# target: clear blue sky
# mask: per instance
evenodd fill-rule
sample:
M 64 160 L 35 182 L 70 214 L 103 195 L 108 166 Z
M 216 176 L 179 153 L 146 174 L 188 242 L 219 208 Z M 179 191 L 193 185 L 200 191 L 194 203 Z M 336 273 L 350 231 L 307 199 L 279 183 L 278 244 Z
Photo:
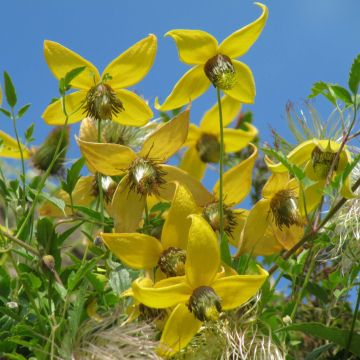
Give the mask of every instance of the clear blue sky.
M 261 10 L 249 0 L 186 0 L 177 1 L 165 0 L 140 1 L 130 0 L 63 0 L 59 1 L 47 0 L 3 0 L 1 4 L 0 39 L 1 48 L 0 71 L 7 70 L 12 77 L 17 89 L 19 102 L 23 104 L 30 102 L 32 106 L 27 115 L 20 123 L 20 130 L 26 129 L 31 122 L 36 123 L 35 137 L 39 143 L 50 129 L 42 122 L 41 115 L 51 98 L 58 96 L 57 83 L 50 72 L 43 57 L 43 39 L 58 41 L 91 61 L 102 70 L 114 57 L 151 32 L 158 36 L 158 53 L 154 66 L 146 78 L 135 89 L 148 98 L 151 105 L 156 95 L 163 101 L 174 84 L 188 67 L 178 60 L 176 47 L 172 39 L 162 37 L 167 31 L 176 28 L 202 29 L 211 33 L 220 41 L 232 32 L 257 18 Z M 360 0 L 263 0 L 270 10 L 268 22 L 259 40 L 242 59 L 253 71 L 257 87 L 256 104 L 246 107 L 254 112 L 255 124 L 259 129 L 262 140 L 270 140 L 269 124 L 282 134 L 287 135 L 284 118 L 285 103 L 289 100 L 299 103 L 309 94 L 312 84 L 317 80 L 331 81 L 346 85 L 348 70 L 353 59 L 360 50 L 359 41 L 359 28 Z M 211 91 L 194 102 L 192 110 L 192 122 L 198 122 L 203 112 L 215 102 L 215 91 Z M 0 128 L 12 134 L 11 124 L 2 116 Z M 79 153 L 73 143 L 69 157 L 75 157 Z M 328 115 L 324 109 L 323 116 Z

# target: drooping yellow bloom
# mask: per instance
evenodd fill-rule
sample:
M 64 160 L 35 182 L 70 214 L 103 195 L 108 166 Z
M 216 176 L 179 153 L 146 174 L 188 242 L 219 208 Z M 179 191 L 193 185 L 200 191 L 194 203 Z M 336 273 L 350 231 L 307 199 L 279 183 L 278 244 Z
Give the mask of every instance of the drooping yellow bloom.
M 102 233 L 101 236 L 104 242 L 111 252 L 115 255 L 125 264 L 130 267 L 137 269 L 150 269 L 158 266 L 161 271 L 167 276 L 175 276 L 184 275 L 188 233 L 191 221 L 188 216 L 196 212 L 196 205 L 190 192 L 183 186 L 178 183 L 173 200 L 162 230 L 161 241 L 154 237 L 146 234 L 138 233 Z
M 332 164 L 341 145 L 333 140 L 325 140 L 313 139 L 301 143 L 288 154 L 287 159 L 290 163 L 296 165 L 304 170 L 307 177 L 315 183 L 305 189 L 304 196 L 300 192 L 300 204 L 303 213 L 310 212 L 320 203 L 328 174 Z M 333 177 L 343 172 L 347 165 L 351 163 L 351 155 L 345 146 L 342 150 L 337 163 L 334 168 Z M 351 189 L 350 178 L 349 175 L 344 182 L 341 191 L 342 196 L 346 198 L 352 198 L 354 195 Z M 286 172 L 287 168 L 281 163 L 275 164 L 266 158 L 267 165 L 273 173 Z
M 305 222 L 300 212 L 299 203 L 299 187 L 297 179 L 290 179 L 288 172 L 274 173 L 269 179 L 265 185 L 262 192 L 263 198 L 255 204 L 253 208 L 249 211 L 243 231 L 240 244 L 238 251 L 238 255 L 245 253 L 250 253 L 253 255 L 269 255 L 277 253 L 283 249 L 289 249 L 295 245 L 303 235 Z
M 13 138 L 4 132 L 0 130 L 0 157 L 3 157 L 17 159 L 21 159 L 21 155 L 19 149 L 17 141 Z M 28 159 L 30 157 L 30 153 L 28 148 L 21 144 L 22 148 L 23 156 L 24 159 Z M 0 86 L 0 108 L 2 104 L 2 90 Z
M 268 275 L 266 271 L 259 267 L 259 275 L 242 275 L 224 276 L 219 274 L 220 264 L 220 254 L 217 237 L 207 222 L 200 215 L 192 215 L 187 248 L 187 257 L 185 265 L 185 275 L 161 280 L 152 287 L 147 286 L 149 282 L 140 278 L 134 281 L 132 286 L 134 297 L 139 301 L 147 306 L 155 308 L 167 308 L 176 306 L 165 325 L 158 350 L 159 354 L 163 356 L 171 356 L 186 346 L 199 329 L 203 321 L 216 320 L 221 312 L 238 307 L 250 299 L 260 288 Z
M 224 230 L 228 236 L 228 240 L 232 245 L 237 246 L 239 241 L 241 232 L 247 215 L 247 210 L 241 209 L 234 209 L 235 206 L 242 202 L 251 191 L 252 181 L 252 171 L 258 154 L 258 150 L 254 145 L 250 145 L 253 147 L 253 153 L 246 159 L 223 174 L 223 193 L 224 215 Z M 205 204 L 202 208 L 202 216 L 206 219 L 213 229 L 215 231 L 219 231 L 220 227 L 219 199 L 220 191 L 220 181 L 217 181 L 210 196 L 210 201 Z
M 249 67 L 243 63 L 235 59 L 245 54 L 258 38 L 266 22 L 268 15 L 268 10 L 266 6 L 260 3 L 256 3 L 262 10 L 262 14 L 258 19 L 246 26 L 234 32 L 219 45 L 216 39 L 207 32 L 199 30 L 173 30 L 168 32 L 165 36 L 170 36 L 175 40 L 179 55 L 180 60 L 185 63 L 193 66 L 178 82 L 174 87 L 171 93 L 161 106 L 156 102 L 156 106 L 160 111 L 165 111 L 181 107 L 200 96 L 207 90 L 211 83 L 233 98 L 243 103 L 253 103 L 255 95 L 255 85 L 252 73 Z
M 46 40 L 44 44 L 44 55 L 50 69 L 57 79 L 63 78 L 69 71 L 81 67 L 85 67 L 84 71 L 71 81 L 71 87 L 80 90 L 65 96 L 65 104 L 66 110 L 69 115 L 69 123 L 74 123 L 88 116 L 98 120 L 112 120 L 126 125 L 143 126 L 153 115 L 151 110 L 144 100 L 134 93 L 124 88 L 132 86 L 142 80 L 151 68 L 156 54 L 157 42 L 156 36 L 151 34 L 128 49 L 108 65 L 100 76 L 98 69 L 90 62 L 71 50 L 58 43 Z M 65 123 L 65 117 L 62 107 L 62 101 L 58 100 L 48 106 L 42 116 L 46 123 L 53 125 L 60 125 Z
M 115 220 L 115 227 L 117 232 L 134 232 L 137 228 L 143 212 L 147 195 L 156 195 L 169 201 L 173 198 L 175 187 L 174 181 L 185 184 L 192 193 L 197 204 L 201 205 L 209 202 L 210 196 L 204 187 L 195 179 L 176 167 L 164 164 L 169 158 L 175 154 L 185 141 L 187 136 L 189 123 L 189 110 L 186 110 L 159 128 L 146 139 L 138 153 L 136 153 L 129 147 L 117 144 L 88 142 L 79 140 L 77 141 L 89 167 L 95 172 L 110 176 L 124 175 L 116 190 L 109 210 L 111 215 Z
M 218 112 L 218 107 L 216 103 L 211 109 L 206 112 L 201 121 L 199 127 L 190 123 L 188 138 L 184 146 L 189 146 L 181 162 L 180 167 L 199 180 L 203 178 L 207 163 L 215 163 L 219 162 L 220 152 L 220 134 Z M 239 151 L 249 144 L 255 137 L 259 131 L 252 125 L 246 122 L 246 130 L 226 128 L 224 130 L 224 152 L 230 153 Z M 226 95 L 221 99 L 223 122 L 225 128 L 230 123 L 240 111 L 241 107 L 241 103 Z

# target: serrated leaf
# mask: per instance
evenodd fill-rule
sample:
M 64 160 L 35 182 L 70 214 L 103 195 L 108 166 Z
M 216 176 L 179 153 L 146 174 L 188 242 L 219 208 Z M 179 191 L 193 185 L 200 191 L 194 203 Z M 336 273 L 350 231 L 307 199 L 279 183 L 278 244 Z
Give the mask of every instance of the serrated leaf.
M 360 80 L 360 54 L 354 59 L 349 75 L 349 79 L 348 84 L 350 89 L 353 93 L 355 95 L 357 94 L 359 86 Z
M 4 71 L 4 87 L 6 98 L 8 103 L 11 108 L 15 107 L 15 106 L 17 102 L 17 98 L 15 88 L 12 81 L 10 77 L 6 71 Z
M 334 97 L 342 101 L 347 105 L 349 105 L 353 103 L 351 95 L 348 91 L 348 90 L 341 86 L 337 85 L 329 85 L 329 88 L 332 93 Z
M 27 104 L 23 106 L 23 108 L 22 106 L 18 112 L 17 116 L 18 118 L 19 119 L 24 116 L 28 109 L 30 108 L 31 104 Z
M 300 331 L 308 335 L 314 336 L 326 340 L 330 341 L 344 348 L 346 347 L 350 332 L 349 330 L 343 330 L 338 328 L 332 327 L 328 327 L 320 323 L 312 322 L 302 323 L 290 325 L 280 330 L 293 331 Z M 358 345 L 360 342 L 360 334 L 354 332 L 352 337 L 352 341 L 350 346 L 349 351 L 358 356 L 360 356 L 360 348 Z
M 336 105 L 336 101 L 333 95 L 330 93 L 329 88 L 329 84 L 326 83 L 322 81 L 319 81 L 314 84 L 311 90 L 311 94 L 307 97 L 310 98 L 314 98 L 318 96 L 318 95 L 322 95 L 329 100 L 332 104 Z

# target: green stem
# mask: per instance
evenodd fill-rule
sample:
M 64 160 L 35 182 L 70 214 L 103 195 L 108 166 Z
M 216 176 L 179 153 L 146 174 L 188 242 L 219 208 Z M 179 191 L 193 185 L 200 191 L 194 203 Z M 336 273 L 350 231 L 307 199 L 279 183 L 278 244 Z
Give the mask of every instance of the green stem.
M 37 188 L 37 192 L 35 196 L 31 206 L 20 228 L 17 232 L 16 237 L 18 237 L 22 234 L 34 211 L 37 203 L 40 197 L 41 193 L 46 181 L 49 176 L 54 165 L 58 157 L 62 142 L 66 132 L 69 119 L 66 109 L 65 104 L 65 95 L 63 95 L 61 99 L 63 112 L 66 118 L 63 128 L 61 132 L 60 137 L 55 150 L 54 155 L 50 164 L 46 171 L 43 175 L 39 184 Z
M 301 288 L 299 292 L 292 311 L 290 317 L 293 321 L 296 314 L 297 309 L 299 305 L 302 300 L 306 287 L 309 281 L 311 275 L 313 271 L 315 265 L 316 257 L 312 250 L 313 249 L 310 249 L 308 257 L 309 260 L 310 258 L 310 263 L 309 268 L 304 281 Z
M 104 223 L 104 199 L 102 183 L 102 175 L 101 173 L 97 173 L 97 177 L 99 194 L 100 212 L 101 218 L 101 222 Z M 101 143 L 101 120 L 98 120 L 98 143 Z
M 145 227 L 147 230 L 150 225 L 149 211 L 147 202 L 147 198 L 145 201 L 144 212 L 145 210 Z
M 39 252 L 34 248 L 28 244 L 19 239 L 8 233 L 3 231 L 0 228 L 0 235 L 3 236 L 4 236 L 21 247 L 26 249 L 26 250 L 34 255 L 39 257 L 41 256 Z
M 23 190 L 22 199 L 22 203 L 23 211 L 25 211 L 26 199 L 26 182 L 25 167 L 23 151 L 19 138 L 19 137 L 16 124 L 16 117 L 14 113 L 14 109 L 12 107 L 11 112 L 11 117 L 13 121 L 13 125 L 16 138 L 18 147 L 19 149 L 21 159 L 22 175 Z
M 352 320 L 350 332 L 347 343 L 346 348 L 347 351 L 349 351 L 351 344 L 353 336 L 355 325 L 357 318 L 358 313 L 360 304 L 360 287 L 359 285 L 358 290 L 357 299 L 355 307 L 354 314 Z

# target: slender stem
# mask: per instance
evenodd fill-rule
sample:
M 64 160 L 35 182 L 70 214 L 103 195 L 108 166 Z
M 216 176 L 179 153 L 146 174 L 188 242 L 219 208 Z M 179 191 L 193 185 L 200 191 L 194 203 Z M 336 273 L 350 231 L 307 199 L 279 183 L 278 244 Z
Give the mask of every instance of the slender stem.
M 12 107 L 11 112 L 11 117 L 13 121 L 13 125 L 16 138 L 18 147 L 19 149 L 21 159 L 22 173 L 23 192 L 22 197 L 22 206 L 24 211 L 25 211 L 26 199 L 26 182 L 25 167 L 23 151 L 19 138 L 19 137 L 16 124 L 16 117 L 14 113 L 14 109 Z
M 358 290 L 357 299 L 355 307 L 354 314 L 352 320 L 350 332 L 347 343 L 346 348 L 347 351 L 349 351 L 351 344 L 353 336 L 355 325 L 357 318 L 358 313 L 360 304 L 360 286 L 359 284 Z
M 220 239 L 223 239 L 224 231 L 224 222 L 223 199 L 223 182 L 224 160 L 224 144 L 223 121 L 221 99 L 220 89 L 218 87 L 216 88 L 217 94 L 217 98 L 219 114 L 220 137 L 220 155 L 219 174 L 220 178 L 219 179 L 219 205 L 220 225 Z
M 16 237 L 18 237 L 22 234 L 34 211 L 37 203 L 40 197 L 41 193 L 46 181 L 49 176 L 54 165 L 58 157 L 62 142 L 66 132 L 69 119 L 69 115 L 67 113 L 65 105 L 65 96 L 63 95 L 61 99 L 63 111 L 65 116 L 65 122 L 61 132 L 60 137 L 55 150 L 54 155 L 49 166 L 43 175 L 39 184 L 37 188 L 37 192 L 30 208 L 20 228 L 17 232 Z
M 343 197 L 333 206 L 321 222 L 316 228 L 312 229 L 303 236 L 298 243 L 297 243 L 282 256 L 285 261 L 308 241 L 314 238 L 317 234 L 339 210 L 346 203 L 347 199 Z M 360 177 L 352 187 L 352 191 L 355 191 L 360 185 Z M 269 275 L 273 273 L 277 270 L 278 266 L 277 264 L 274 264 L 269 271 Z
M 145 209 L 145 226 L 147 229 L 150 224 L 149 209 L 148 210 L 147 198 L 145 201 L 144 211 Z
M 3 236 L 4 236 L 21 247 L 25 248 L 27 251 L 39 257 L 41 256 L 39 252 L 34 248 L 28 244 L 24 242 L 16 237 L 0 229 L 0 235 Z
M 301 288 L 299 292 L 292 311 L 290 316 L 291 320 L 294 320 L 298 306 L 302 299 L 304 294 L 304 292 L 309 281 L 311 275 L 313 271 L 315 265 L 316 257 L 314 253 L 313 254 L 312 249 L 311 249 L 308 256 L 308 259 L 310 259 L 310 263 L 309 268 L 304 281 Z
M 104 223 L 104 199 L 102 183 L 102 175 L 101 173 L 97 173 L 97 177 L 99 194 L 100 212 L 101 218 L 101 222 Z M 101 121 L 99 118 L 98 123 L 98 143 L 101 143 Z

